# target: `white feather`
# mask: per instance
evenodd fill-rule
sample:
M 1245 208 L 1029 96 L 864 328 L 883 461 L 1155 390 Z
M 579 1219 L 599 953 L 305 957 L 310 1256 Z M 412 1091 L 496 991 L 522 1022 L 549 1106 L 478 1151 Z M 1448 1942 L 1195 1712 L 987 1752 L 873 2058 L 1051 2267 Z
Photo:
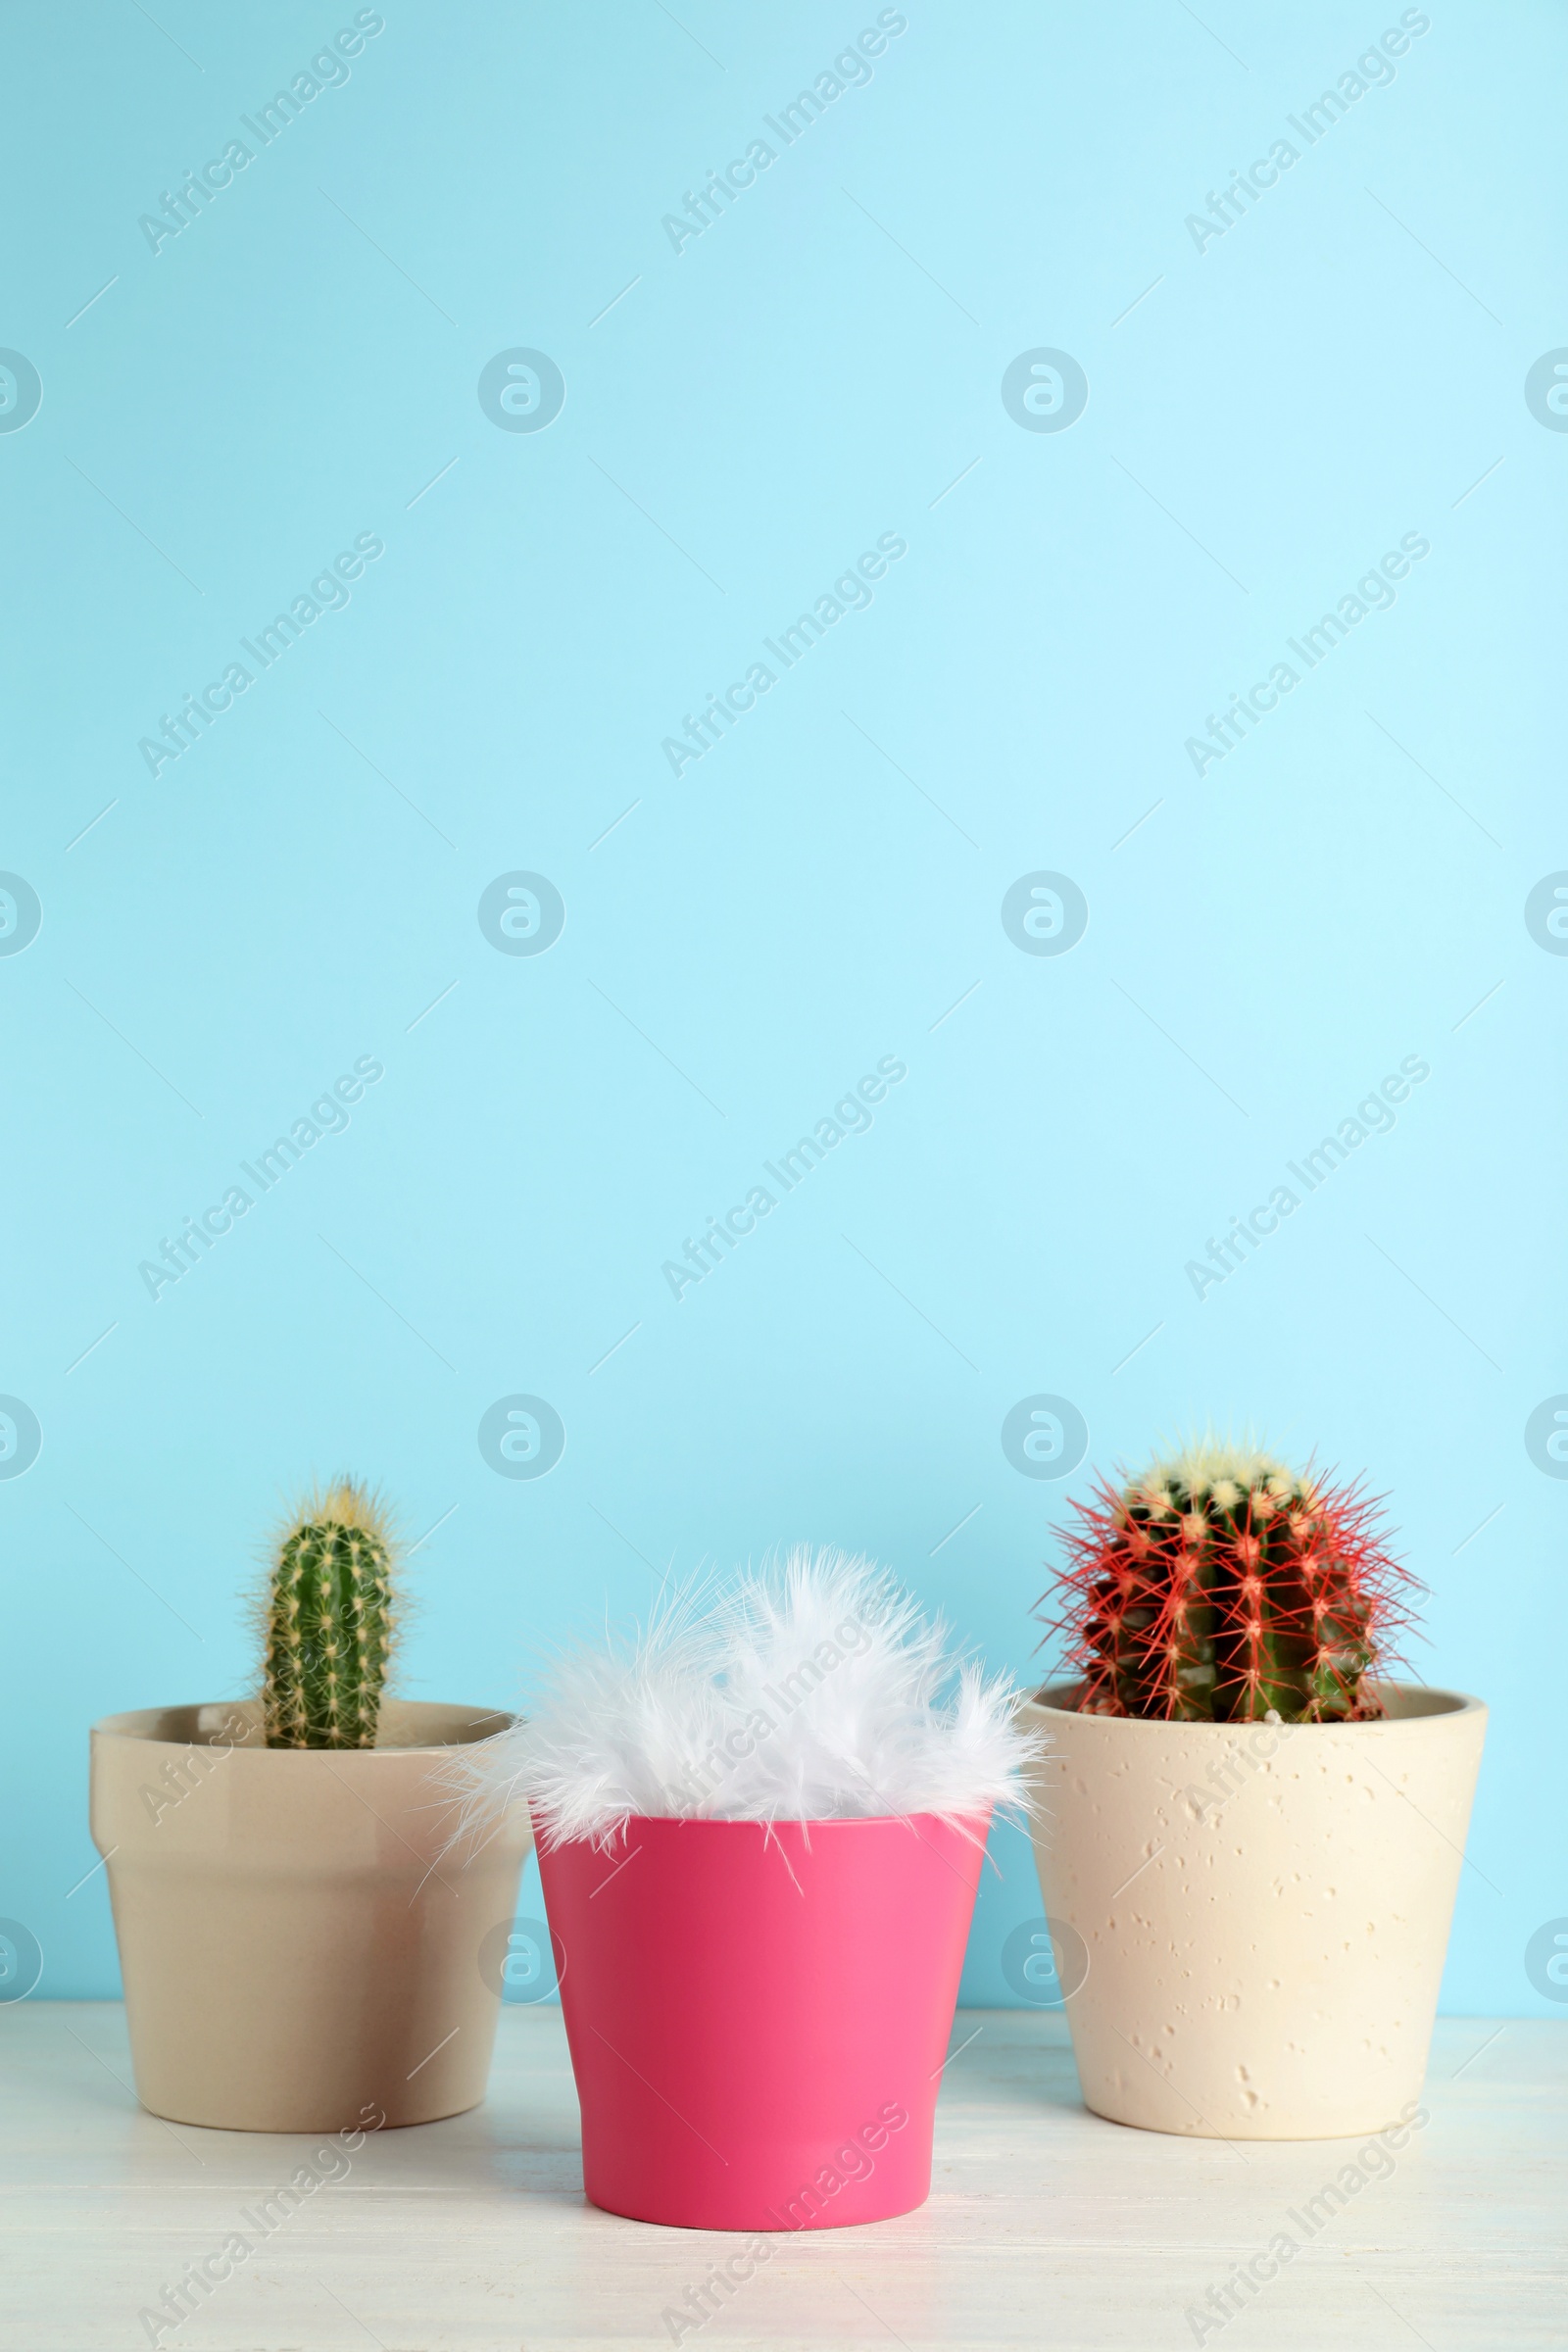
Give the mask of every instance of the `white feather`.
M 700 1610 L 701 1595 L 685 1592 L 632 1637 L 563 1653 L 548 1671 L 529 1713 L 500 1736 L 454 1758 L 466 1791 L 468 1828 L 512 1795 L 526 1794 L 544 1842 L 584 1838 L 606 1845 L 632 1816 L 804 1821 L 930 1813 L 953 1819 L 1029 1803 L 1024 1771 L 1045 1743 L 1016 1720 L 1024 1696 L 1006 1676 L 990 1678 L 950 1650 L 942 1624 L 928 1622 L 889 1575 L 862 1558 L 801 1546 L 760 1573 L 746 1572 Z

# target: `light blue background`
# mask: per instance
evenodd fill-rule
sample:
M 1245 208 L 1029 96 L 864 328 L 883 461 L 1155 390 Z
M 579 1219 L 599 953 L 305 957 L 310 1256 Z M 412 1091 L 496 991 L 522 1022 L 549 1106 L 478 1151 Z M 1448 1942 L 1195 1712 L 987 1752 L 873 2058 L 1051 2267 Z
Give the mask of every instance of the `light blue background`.
M 1396 7 L 909 5 L 906 31 L 715 223 L 677 254 L 660 220 L 878 16 L 856 5 L 386 6 L 384 32 L 180 234 L 153 253 L 137 222 L 355 14 L 107 0 L 79 17 L 8 9 L 10 262 L 1 338 L 41 371 L 42 410 L 0 447 L 7 592 L 3 864 L 40 894 L 42 931 L 0 968 L 7 1077 L 8 1273 L 0 1384 L 40 1417 L 41 1456 L 0 1490 L 4 1573 L 1 1908 L 42 1941 L 46 1995 L 116 1987 L 111 1917 L 85 1827 L 86 1725 L 104 1711 L 245 1690 L 256 1545 L 291 1486 L 343 1466 L 387 1485 L 418 1537 L 406 1692 L 504 1704 L 536 1643 L 646 1606 L 662 1578 L 810 1537 L 872 1551 L 997 1663 L 1031 1675 L 1044 1558 L 1088 1476 L 1210 1414 L 1371 1477 L 1431 1592 L 1420 1673 L 1487 1696 L 1494 1711 L 1444 1996 L 1452 2011 L 1547 2014 L 1522 1964 L 1531 1932 L 1564 1910 L 1558 1624 L 1567 1493 L 1526 1456 L 1526 1415 L 1568 1382 L 1561 1349 L 1561 960 L 1526 934 L 1525 894 L 1567 860 L 1559 716 L 1564 437 L 1526 409 L 1526 370 L 1568 336 L 1561 299 L 1564 18 L 1547 5 L 1432 7 L 1430 28 L 1238 224 L 1200 254 L 1184 220 L 1375 41 Z M 886 1054 L 908 1078 L 710 1278 L 674 1299 L 660 1267 Z M 1182 1269 L 1408 1054 L 1432 1077 L 1242 1269 L 1200 1300 Z M 1200 780 L 1183 745 L 1409 531 L 1432 553 L 1246 743 Z M 137 1266 L 363 1054 L 386 1076 L 182 1281 L 150 1298 Z M 660 744 L 886 531 L 909 552 L 717 746 L 676 779 Z M 364 531 L 386 553 L 180 760 L 150 775 L 137 744 Z M 1065 1395 L 1088 1420 L 1089 1458 L 1064 1482 L 1020 1477 L 1000 1446 L 1004 1414 L 1033 1392 Z M 1070 874 L 1090 903 L 1088 934 L 1060 958 L 1020 954 L 998 911 L 1009 884 L 1040 867 Z M 479 1416 L 513 1391 L 550 1399 L 567 1443 L 547 1478 L 501 1479 L 478 1453 Z M 485 885 L 519 867 L 551 877 L 567 918 L 547 955 L 498 955 L 475 919 Z M 484 364 L 516 345 L 552 356 L 567 398 L 547 431 L 498 431 L 475 396 Z M 1007 363 L 1040 345 L 1075 356 L 1091 397 L 1068 431 L 1022 431 L 999 397 Z M 977 1911 L 965 1997 L 1006 1999 L 1000 1947 L 1040 1897 L 1016 1834 Z

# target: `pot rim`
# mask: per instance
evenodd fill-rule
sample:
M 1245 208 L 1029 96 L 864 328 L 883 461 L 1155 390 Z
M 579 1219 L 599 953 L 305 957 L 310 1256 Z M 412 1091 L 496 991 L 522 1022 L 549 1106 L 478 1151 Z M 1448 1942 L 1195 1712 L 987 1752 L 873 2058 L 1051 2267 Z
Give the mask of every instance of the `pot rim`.
M 924 1809 L 903 1814 L 857 1816 L 716 1817 L 696 1815 L 631 1814 L 610 1835 L 612 1840 L 620 1840 L 631 1829 L 651 1826 L 718 1831 L 760 1831 L 801 1830 L 812 1832 L 850 1832 L 910 1827 L 920 1823 L 935 1823 L 943 1828 L 966 1829 L 984 1823 L 988 1829 L 997 1808 L 987 1804 L 973 1811 L 945 1813 Z M 543 1850 L 555 1851 L 565 1845 L 600 1843 L 592 1835 L 552 1840 Z
M 1391 1691 L 1411 1691 L 1445 1703 L 1415 1714 L 1348 1721 L 1269 1724 L 1265 1721 L 1222 1722 L 1090 1714 L 1053 1703 L 1053 1698 L 1080 1689 L 1078 1680 L 1045 1683 L 1027 1696 L 1025 1707 L 1043 1718 L 1116 1726 L 1119 1731 L 1159 1735 L 1175 1732 L 1218 1735 L 1234 1739 L 1262 1731 L 1314 1731 L 1353 1734 L 1386 1732 L 1392 1729 L 1415 1732 L 1425 1727 L 1450 1723 L 1464 1715 L 1488 1714 L 1487 1702 L 1471 1694 L 1435 1686 L 1373 1677 L 1378 1689 Z
M 221 1739 L 159 1736 L 152 1727 L 177 1715 L 214 1717 L 209 1732 L 221 1733 L 223 1716 L 247 1708 L 256 1709 L 260 1702 L 252 1696 L 221 1700 L 186 1702 L 123 1711 L 100 1718 L 90 1726 L 91 1741 L 127 1740 L 183 1753 L 193 1746 L 224 1747 Z M 328 1756 L 342 1762 L 358 1758 L 448 1755 L 481 1740 L 448 1740 L 343 1749 L 279 1748 L 234 1741 L 224 1751 L 284 1761 Z M 510 1710 L 466 1709 L 460 1702 L 395 1698 L 397 1707 L 449 1715 L 466 1715 L 468 1727 L 491 1723 L 495 1731 L 482 1734 L 481 1739 L 495 1736 L 517 1720 Z

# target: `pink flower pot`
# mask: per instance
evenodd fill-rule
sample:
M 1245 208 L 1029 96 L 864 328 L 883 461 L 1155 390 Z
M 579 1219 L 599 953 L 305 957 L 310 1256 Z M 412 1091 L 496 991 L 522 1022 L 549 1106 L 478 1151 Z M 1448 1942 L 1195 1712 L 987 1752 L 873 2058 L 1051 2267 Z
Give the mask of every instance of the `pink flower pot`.
M 695 2229 L 770 2231 L 862 2225 L 913 2210 L 929 2196 L 934 2111 L 983 1854 L 988 1816 L 960 1826 L 919 1816 L 799 1824 L 634 1818 L 609 1853 L 580 1840 L 540 1848 L 540 1864 L 581 2112 L 586 2196 L 601 2208 L 637 2220 Z

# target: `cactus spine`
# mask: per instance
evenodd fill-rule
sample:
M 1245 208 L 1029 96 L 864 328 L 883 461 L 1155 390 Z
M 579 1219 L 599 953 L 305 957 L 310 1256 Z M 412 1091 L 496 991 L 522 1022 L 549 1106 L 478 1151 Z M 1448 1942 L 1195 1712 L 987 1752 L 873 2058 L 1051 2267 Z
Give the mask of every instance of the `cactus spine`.
M 265 1605 L 264 1719 L 269 1747 L 338 1749 L 373 1746 L 392 1646 L 394 1616 L 394 1545 L 387 1518 L 377 1499 L 361 1486 L 344 1479 L 311 1499 L 278 1542 Z
M 1119 1490 L 1102 1481 L 1066 1537 L 1068 1563 L 1060 1578 L 1050 1631 L 1065 1637 L 1067 1667 L 1081 1676 L 1080 1710 L 1106 1715 L 1187 1721 L 1346 1721 L 1377 1716 L 1384 1710 L 1365 1679 L 1408 1615 L 1402 1598 L 1414 1582 L 1388 1550 L 1377 1528 L 1378 1508 L 1354 1487 L 1335 1487 L 1255 1451 L 1207 1442 L 1188 1447 Z

